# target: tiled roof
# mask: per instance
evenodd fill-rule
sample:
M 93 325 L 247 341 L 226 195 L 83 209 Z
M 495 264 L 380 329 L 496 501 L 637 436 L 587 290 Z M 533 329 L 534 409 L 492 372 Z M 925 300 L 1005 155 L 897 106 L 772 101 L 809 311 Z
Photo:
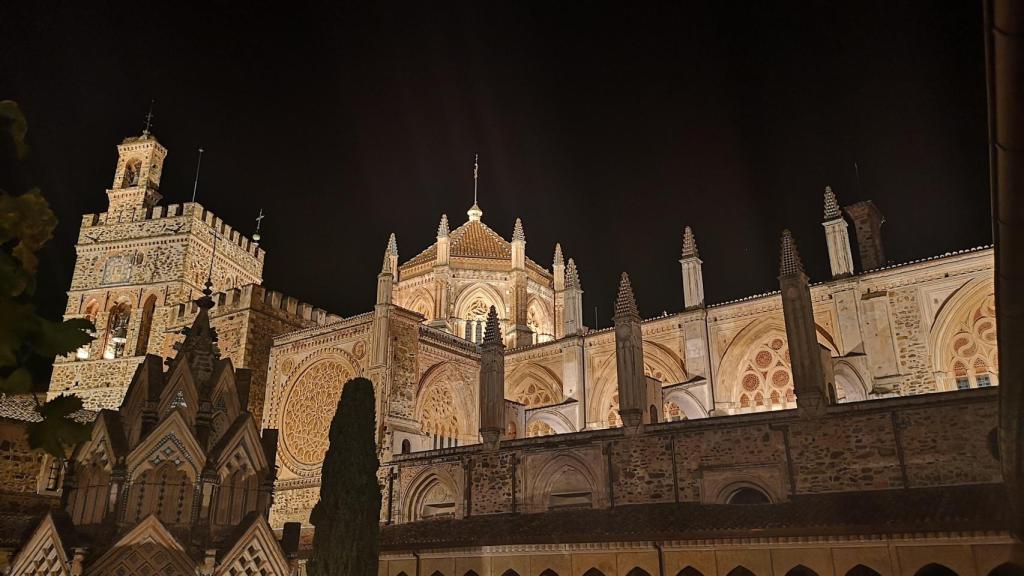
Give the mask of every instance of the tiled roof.
M 450 233 L 450 257 L 480 258 L 511 260 L 511 244 L 482 222 L 470 220 Z M 436 257 L 437 245 L 435 243 L 402 266 L 407 266 L 434 261 Z
M 41 416 L 36 410 L 36 401 L 28 394 L 22 395 L 0 395 L 0 418 L 4 418 L 26 422 L 38 422 L 42 420 Z M 89 423 L 95 420 L 98 412 L 82 409 L 71 414 L 72 419 L 81 423 Z M 45 400 L 41 396 L 40 403 Z
M 743 537 L 848 535 L 969 530 L 998 530 L 1004 528 L 1006 492 L 1001 484 L 803 495 L 781 504 L 753 505 L 717 505 L 682 503 L 632 505 L 599 510 L 587 509 L 564 510 L 533 514 L 514 514 L 475 516 L 460 520 L 437 519 L 382 527 L 380 544 L 382 550 L 400 550 L 497 545 L 656 540 L 686 540 Z

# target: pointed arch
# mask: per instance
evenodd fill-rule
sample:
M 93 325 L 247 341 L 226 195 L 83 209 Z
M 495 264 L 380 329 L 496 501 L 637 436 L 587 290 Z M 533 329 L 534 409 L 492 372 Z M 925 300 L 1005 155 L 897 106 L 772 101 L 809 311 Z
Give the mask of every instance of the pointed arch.
M 407 521 L 411 522 L 425 519 L 441 517 L 461 517 L 461 506 L 462 502 L 460 485 L 457 481 L 448 471 L 441 467 L 431 467 L 421 472 L 409 485 L 405 498 L 404 514 Z
M 753 572 L 741 565 L 738 565 L 728 572 L 727 576 L 755 576 Z
M 800 565 L 795 566 L 786 572 L 785 576 L 818 576 L 818 574 L 814 571 L 802 564 L 798 564 Z
M 625 576 L 651 576 L 647 571 L 639 567 L 633 567 Z
M 475 571 L 471 569 L 467 571 L 466 571 L 464 575 L 462 576 L 479 576 L 476 571 Z
M 603 501 L 603 490 L 599 480 L 600 476 L 586 461 L 576 454 L 569 452 L 559 452 L 540 466 L 529 485 L 527 498 L 531 509 L 538 511 L 568 507 L 592 507 Z
M 467 373 L 464 367 L 454 362 L 442 362 L 431 367 L 425 372 L 417 386 L 417 395 L 413 416 L 414 420 L 420 424 L 422 433 L 429 437 L 444 439 L 449 442 L 458 441 L 464 443 L 468 440 L 476 438 L 477 421 L 476 404 L 477 387 L 474 378 Z
M 433 295 L 424 287 L 418 287 L 407 299 L 406 308 L 421 315 L 428 321 L 434 319 L 434 307 L 435 305 Z
M 923 566 L 915 572 L 914 576 L 959 576 L 956 572 L 943 564 L 935 563 L 930 563 Z
M 563 389 L 561 379 L 548 368 L 532 362 L 526 362 L 516 366 L 506 377 L 506 397 L 521 403 L 530 408 L 555 404 L 563 401 Z
M 940 390 L 951 390 L 994 385 L 998 383 L 998 354 L 996 336 L 996 318 L 993 280 L 989 277 L 977 279 L 967 283 L 948 297 L 940 309 L 929 333 L 929 348 L 932 358 L 932 368 L 938 379 L 937 385 Z
M 528 301 L 527 308 L 527 325 L 533 333 L 533 344 L 551 341 L 555 339 L 555 335 L 554 324 L 552 318 L 552 314 L 544 304 L 536 296 L 531 296 Z
M 644 340 L 644 368 L 645 374 L 656 379 L 663 384 L 674 384 L 686 381 L 689 377 L 683 360 L 677 353 L 667 346 L 659 342 Z
M 527 436 L 540 436 L 570 433 L 575 431 L 572 423 L 566 416 L 559 412 L 554 410 L 536 410 L 528 412 L 527 421 Z
M 456 335 L 475 342 L 482 341 L 483 323 L 490 307 L 494 306 L 500 319 L 504 320 L 507 316 L 507 311 L 504 300 L 495 288 L 483 282 L 478 282 L 461 290 L 456 298 L 453 308 L 456 321 L 455 331 Z
M 691 565 L 688 565 L 678 572 L 675 576 L 704 576 L 702 572 L 698 570 Z
M 1020 564 L 1012 562 L 1007 562 L 997 566 L 988 572 L 988 576 L 1024 576 L 1024 567 Z
M 504 572 L 503 572 L 501 576 L 519 576 L 519 575 L 516 571 L 512 569 L 509 569 Z
M 603 572 L 595 567 L 592 567 L 582 574 L 585 576 L 606 576 Z
M 169 576 L 183 576 L 195 574 L 195 565 L 181 545 L 156 516 L 151 515 L 144 519 L 116 542 L 113 546 L 90 567 L 89 574 L 132 574 L 144 571 L 148 573 Z
M 156 307 L 156 294 L 150 294 L 143 303 L 137 338 L 137 343 L 135 353 L 136 356 L 141 356 L 147 353 L 152 329 L 153 318 Z
M 666 405 L 670 402 L 676 405 L 679 410 L 679 414 L 670 418 L 666 409 L 666 421 L 686 419 L 688 420 L 704 418 L 708 417 L 708 411 L 692 392 L 686 389 L 680 388 L 670 389 L 666 389 L 664 396 Z
M 729 344 L 719 364 L 714 396 L 719 406 L 726 405 L 730 410 L 739 411 L 795 408 L 795 400 L 789 351 L 784 322 L 781 315 L 755 320 L 739 331 Z M 818 344 L 827 347 L 833 356 L 837 355 L 837 349 L 829 333 L 822 326 L 815 324 Z M 771 403 L 775 390 L 781 403 L 777 406 Z M 756 403 L 757 392 L 761 392 L 761 406 Z
M 857 564 L 850 569 L 846 572 L 845 576 L 882 576 L 879 572 L 863 564 Z
M 550 569 L 546 569 L 540 573 L 540 576 L 559 576 L 556 572 L 549 568 Z

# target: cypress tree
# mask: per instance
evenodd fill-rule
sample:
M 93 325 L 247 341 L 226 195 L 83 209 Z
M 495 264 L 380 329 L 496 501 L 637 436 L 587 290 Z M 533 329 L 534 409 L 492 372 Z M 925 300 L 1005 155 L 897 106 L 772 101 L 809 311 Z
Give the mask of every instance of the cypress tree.
M 322 469 L 320 497 L 311 514 L 311 522 L 315 527 L 312 557 L 306 567 L 310 576 L 378 576 L 378 540 L 381 494 L 377 478 L 379 463 L 374 439 L 375 417 L 374 389 L 372 383 L 364 378 L 355 378 L 345 384 L 330 428 L 328 449 Z

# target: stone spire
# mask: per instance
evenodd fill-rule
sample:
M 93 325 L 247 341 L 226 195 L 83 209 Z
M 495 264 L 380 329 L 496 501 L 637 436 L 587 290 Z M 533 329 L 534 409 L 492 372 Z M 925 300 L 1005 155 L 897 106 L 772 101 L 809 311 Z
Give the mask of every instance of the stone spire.
M 616 365 L 619 400 L 619 412 L 624 428 L 635 429 L 642 424 L 647 402 L 646 394 L 647 386 L 643 361 L 643 345 L 640 318 L 635 299 L 628 275 L 622 272 L 614 314 L 616 350 Z
M 791 277 L 802 276 L 806 278 L 802 261 L 796 247 L 795 241 L 789 229 L 785 229 L 782 233 L 780 249 L 780 277 Z
M 505 400 L 504 395 L 504 347 L 502 340 L 500 325 L 495 307 L 491 306 L 488 312 L 483 341 L 480 347 L 481 357 L 479 384 L 479 411 L 480 433 L 484 444 L 490 447 L 496 447 L 504 427 Z
M 700 259 L 694 234 L 690 226 L 684 228 L 681 264 L 682 277 L 684 294 L 684 309 L 691 309 L 700 307 L 704 305 L 704 292 L 702 272 L 702 260 Z
M 682 259 L 699 257 L 696 241 L 694 235 L 690 226 L 686 226 L 684 229 L 683 245 L 682 250 Z
M 556 243 L 553 260 L 553 264 L 556 266 L 564 266 L 564 260 L 562 250 L 560 243 Z
M 826 401 L 825 389 L 826 385 L 822 359 L 822 347 L 818 344 L 809 284 L 794 240 L 789 230 L 783 230 L 780 246 L 780 288 L 795 391 L 799 410 L 809 414 L 821 413 Z
M 826 186 L 824 193 L 824 224 L 831 271 L 833 278 L 847 277 L 853 274 L 854 270 L 847 222 L 842 218 L 836 195 L 830 186 Z
M 826 185 L 824 193 L 824 220 L 832 220 L 840 217 L 840 211 L 836 196 L 831 187 Z
M 437 232 L 437 245 L 435 266 L 445 266 L 449 263 L 450 253 L 450 240 L 449 235 L 450 231 L 447 216 L 443 214 L 440 221 Z
M 392 251 L 392 244 L 394 241 L 394 234 L 392 234 L 388 246 L 384 252 L 381 271 L 378 275 L 377 292 L 377 305 L 388 304 L 392 304 L 392 294 L 395 277 L 395 261 L 397 257 Z
M 565 289 L 565 264 L 560 244 L 556 243 L 553 260 L 552 270 L 554 289 L 557 293 Z
M 521 219 L 520 218 L 516 218 L 514 226 L 514 230 L 512 238 L 513 242 L 519 241 L 525 243 L 526 240 Z
M 564 290 L 563 335 L 568 336 L 581 333 L 583 329 L 582 298 L 582 291 L 577 268 L 574 259 L 569 258 L 564 275 Z
M 391 259 L 391 273 L 395 280 L 398 276 L 398 264 L 399 256 L 397 242 L 395 234 L 391 232 L 389 239 L 387 249 Z
M 438 238 L 444 237 L 448 237 L 450 232 L 449 226 L 448 219 L 446 214 L 442 214 L 440 222 L 438 227 L 437 234 Z

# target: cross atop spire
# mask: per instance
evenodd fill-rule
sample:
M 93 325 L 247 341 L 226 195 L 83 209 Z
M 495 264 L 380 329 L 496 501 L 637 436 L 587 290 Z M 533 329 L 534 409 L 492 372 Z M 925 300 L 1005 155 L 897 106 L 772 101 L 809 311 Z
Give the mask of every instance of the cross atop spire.
M 483 344 L 496 344 L 500 345 L 502 342 L 501 330 L 499 321 L 496 310 L 494 306 L 491 305 L 487 315 L 483 341 Z
M 525 237 L 525 233 L 523 227 L 522 222 L 520 218 L 516 218 L 515 222 L 513 235 L 512 240 L 513 242 L 517 241 L 524 242 L 526 241 Z
M 831 187 L 826 185 L 824 193 L 824 220 L 833 220 L 841 217 L 840 215 L 840 211 L 836 196 Z
M 563 253 L 561 248 L 560 243 L 556 243 L 554 254 L 553 263 L 554 266 L 564 265 Z
M 483 213 L 483 211 L 479 208 L 477 194 L 478 196 L 479 165 L 478 161 L 479 155 L 475 153 L 474 158 L 474 170 L 473 174 L 474 180 L 474 202 L 471 208 L 466 212 L 470 221 L 480 221 Z
M 615 307 L 615 320 L 634 320 L 639 321 L 639 314 L 631 284 L 627 273 L 623 272 L 621 276 Z
M 682 259 L 699 257 L 695 237 L 690 226 L 686 226 L 684 229 L 684 234 L 682 252 Z
M 142 133 L 143 136 L 149 136 L 151 133 L 151 127 L 153 115 L 153 107 L 156 99 L 151 99 L 150 107 L 145 117 L 146 119 L 143 132 Z
M 437 232 L 437 237 L 447 237 L 450 232 L 448 220 L 446 214 L 442 214 L 441 218 Z
M 805 276 L 804 268 L 796 246 L 795 240 L 789 230 L 785 229 L 782 233 L 780 249 L 780 277 Z
M 581 285 L 578 274 L 578 270 L 573 258 L 569 258 L 565 273 L 566 281 L 566 287 L 580 289 Z

